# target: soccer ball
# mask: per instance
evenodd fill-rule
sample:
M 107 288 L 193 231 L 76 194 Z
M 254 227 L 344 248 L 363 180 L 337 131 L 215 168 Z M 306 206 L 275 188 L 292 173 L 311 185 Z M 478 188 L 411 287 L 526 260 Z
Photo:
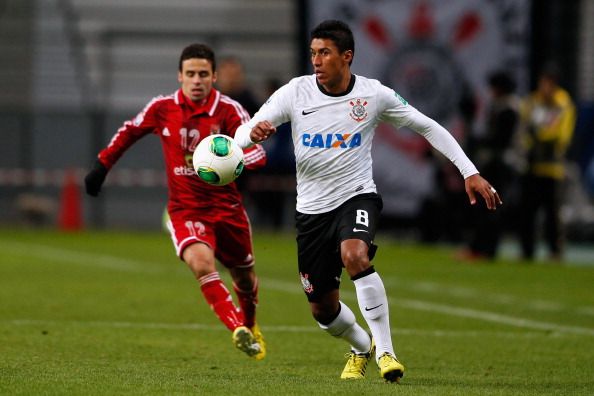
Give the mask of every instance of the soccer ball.
M 243 152 L 239 146 L 231 137 L 221 134 L 216 134 L 205 137 L 198 145 L 193 154 L 193 163 L 194 169 L 199 178 L 209 184 L 217 186 L 222 186 L 233 182 L 241 173 L 244 167 Z

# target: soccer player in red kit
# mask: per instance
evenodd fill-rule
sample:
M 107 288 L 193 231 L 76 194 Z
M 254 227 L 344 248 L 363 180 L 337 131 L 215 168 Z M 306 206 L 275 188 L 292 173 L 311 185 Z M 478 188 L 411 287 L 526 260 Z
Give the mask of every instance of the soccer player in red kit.
M 242 198 L 234 182 L 225 186 L 212 186 L 202 181 L 196 176 L 192 166 L 193 151 L 201 140 L 210 134 L 223 133 L 233 137 L 237 128 L 249 120 L 249 115 L 239 103 L 222 94 L 212 87 L 216 77 L 216 62 L 214 53 L 207 45 L 193 44 L 183 49 L 179 61 L 178 80 L 182 88 L 170 95 L 154 97 L 133 120 L 126 121 L 99 155 L 93 168 L 85 178 L 86 192 L 93 196 L 97 196 L 108 172 L 126 150 L 139 139 L 148 134 L 157 134 L 161 140 L 165 161 L 169 193 L 167 210 L 170 218 L 168 225 L 177 254 L 189 267 L 197 279 L 207 302 L 224 325 L 233 332 L 232 339 L 237 348 L 258 360 L 263 359 L 266 353 L 263 336 L 255 320 L 258 284 L 255 272 L 250 223 L 242 203 Z M 261 145 L 244 151 L 245 168 L 255 169 L 265 165 L 266 155 Z M 215 266 L 215 258 L 230 271 L 240 308 L 236 307 Z

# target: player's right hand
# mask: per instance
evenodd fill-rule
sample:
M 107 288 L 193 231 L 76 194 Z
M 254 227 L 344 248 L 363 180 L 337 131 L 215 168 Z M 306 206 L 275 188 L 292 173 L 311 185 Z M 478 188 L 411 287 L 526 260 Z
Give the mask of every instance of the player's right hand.
M 93 196 L 97 196 L 106 177 L 108 170 L 98 159 L 91 170 L 86 176 L 84 180 L 87 194 Z
M 477 201 L 475 193 L 477 193 L 481 195 L 485 201 L 486 205 L 489 210 L 496 210 L 498 205 L 504 204 L 503 203 L 496 189 L 486 180 L 477 173 L 466 178 L 465 181 L 465 188 L 470 201 L 471 205 L 475 205 Z
M 276 132 L 276 128 L 268 121 L 260 121 L 253 127 L 251 131 L 250 136 L 251 141 L 255 143 L 259 143 L 263 141 L 268 139 L 270 136 Z

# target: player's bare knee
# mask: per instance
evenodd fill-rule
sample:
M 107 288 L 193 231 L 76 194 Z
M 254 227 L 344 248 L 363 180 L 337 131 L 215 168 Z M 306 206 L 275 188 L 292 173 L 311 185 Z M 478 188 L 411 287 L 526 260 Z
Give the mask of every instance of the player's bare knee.
M 342 260 L 346 270 L 351 277 L 369 268 L 370 264 L 369 258 L 366 251 L 364 252 L 360 250 L 347 250 L 342 252 Z
M 197 279 L 216 271 L 214 253 L 210 247 L 201 243 L 195 243 L 186 247 L 183 252 L 182 255 L 183 260 L 194 274 Z

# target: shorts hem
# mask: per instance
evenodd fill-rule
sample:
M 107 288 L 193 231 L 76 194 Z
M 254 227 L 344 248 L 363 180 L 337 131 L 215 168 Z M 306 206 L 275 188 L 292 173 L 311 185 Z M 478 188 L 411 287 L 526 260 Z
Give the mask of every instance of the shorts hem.
M 180 259 L 180 260 L 184 261 L 183 258 L 183 253 L 187 247 L 195 243 L 201 243 L 206 245 L 210 248 L 213 249 L 213 248 L 210 244 L 206 242 L 201 240 L 194 236 L 184 239 L 177 247 L 177 254 Z

